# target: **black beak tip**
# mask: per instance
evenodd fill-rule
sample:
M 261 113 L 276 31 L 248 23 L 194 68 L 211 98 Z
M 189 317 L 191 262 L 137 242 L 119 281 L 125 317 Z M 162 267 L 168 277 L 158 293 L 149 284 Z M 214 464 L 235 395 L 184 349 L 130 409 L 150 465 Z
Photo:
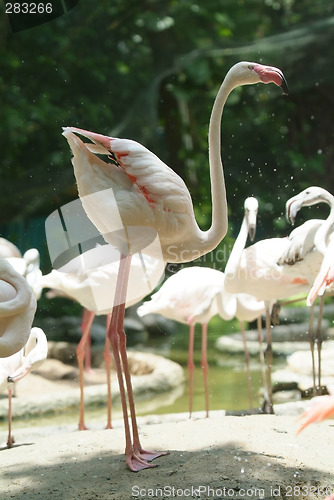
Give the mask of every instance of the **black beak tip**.
M 249 237 L 251 242 L 255 241 L 254 240 L 256 231 L 255 228 L 253 228 L 253 227 L 249 229 Z
M 288 95 L 289 94 L 289 90 L 287 82 L 284 76 L 285 75 L 282 75 L 282 79 L 281 88 L 283 92 L 284 95 Z

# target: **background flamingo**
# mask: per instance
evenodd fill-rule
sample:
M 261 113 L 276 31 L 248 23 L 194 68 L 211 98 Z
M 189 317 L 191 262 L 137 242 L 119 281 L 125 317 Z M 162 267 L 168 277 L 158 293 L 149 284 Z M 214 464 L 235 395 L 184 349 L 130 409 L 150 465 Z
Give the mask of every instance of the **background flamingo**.
M 80 403 L 79 430 L 87 429 L 84 422 L 84 360 L 90 353 L 90 335 L 92 325 L 95 315 L 107 315 L 107 330 L 110 320 L 118 268 L 118 261 L 95 268 L 87 269 L 86 273 L 66 273 L 55 270 L 48 274 L 41 277 L 40 284 L 43 288 L 52 288 L 52 296 L 59 294 L 79 302 L 84 308 L 82 324 L 82 336 L 76 350 L 79 370 L 80 392 Z M 129 280 L 129 288 L 131 292 L 127 294 L 126 307 L 133 305 L 141 300 L 155 288 L 163 277 L 165 266 L 163 260 L 136 254 L 132 258 Z M 110 379 L 111 365 L 110 344 L 106 334 L 104 353 L 107 385 L 107 423 L 106 428 L 112 428 L 111 415 L 111 394 Z
M 0 258 L 8 258 L 13 257 L 22 258 L 22 255 L 18 247 L 8 240 L 4 238 L 0 237 Z
M 218 270 L 202 267 L 189 267 L 182 269 L 167 279 L 158 292 L 153 295 L 151 299 L 137 309 L 137 314 L 141 317 L 148 314 L 157 313 L 167 318 L 189 325 L 188 371 L 189 375 L 189 415 L 192 416 L 193 396 L 193 380 L 195 367 L 193 357 L 195 327 L 196 323 L 200 323 L 202 336 L 201 345 L 201 366 L 203 373 L 205 393 L 205 402 L 206 416 L 209 416 L 208 364 L 207 357 L 207 334 L 208 324 L 212 317 L 218 314 L 225 320 L 230 320 L 236 315 L 236 298 L 224 290 L 224 274 Z
M 37 327 L 32 327 L 27 343 L 22 350 L 6 358 L 0 358 L 0 390 L 7 385 L 8 389 L 8 434 L 7 447 L 9 448 L 13 446 L 14 440 L 12 433 L 12 397 L 14 384 L 20 380 L 31 371 L 39 368 L 46 358 L 47 356 L 47 340 L 43 330 Z
M 323 421 L 324 419 L 329 418 L 334 416 L 334 394 L 329 395 L 319 396 L 313 399 L 311 407 L 301 414 L 298 418 L 301 422 L 301 423 L 297 431 L 298 434 L 309 425 L 312 423 L 317 422 Z
M 11 356 L 21 350 L 27 342 L 30 332 L 36 309 L 36 300 L 25 278 L 15 271 L 13 267 L 4 259 L 0 259 L 0 358 Z
M 182 179 L 145 147 L 133 141 L 109 137 L 75 128 L 65 128 L 64 135 L 68 141 L 74 156 L 72 160 L 80 197 L 86 213 L 108 243 L 118 249 L 120 262 L 113 311 L 108 336 L 111 343 L 120 387 L 126 440 L 126 461 L 129 468 L 136 471 L 153 465 L 147 462 L 163 453 L 143 451 L 139 438 L 131 383 L 126 354 L 126 339 L 123 328 L 127 284 L 132 254 L 144 250 L 157 234 L 163 253 L 163 259 L 168 262 L 184 262 L 191 261 L 214 249 L 227 232 L 227 206 L 225 186 L 220 152 L 221 120 L 223 107 L 230 92 L 238 85 L 272 82 L 286 89 L 285 78 L 279 69 L 243 61 L 233 66 L 227 74 L 219 90 L 213 106 L 209 127 L 209 155 L 212 201 L 212 225 L 208 231 L 202 231 L 196 223 L 191 197 Z M 133 443 L 131 438 L 123 378 L 123 372 L 126 381 L 133 432 Z M 80 134 L 94 143 L 84 144 L 75 134 Z M 109 164 L 96 156 L 96 153 L 110 158 Z
M 313 323 L 314 309 L 313 304 L 320 288 L 322 288 L 322 280 L 319 275 L 324 276 L 327 264 L 324 259 L 333 233 L 332 227 L 334 222 L 334 197 L 326 190 L 317 186 L 312 186 L 305 189 L 298 194 L 291 198 L 286 203 L 286 214 L 293 224 L 299 210 L 304 206 L 311 206 L 320 203 L 327 203 L 331 208 L 330 212 L 326 220 L 318 219 L 312 219 L 303 224 L 309 226 L 305 241 L 294 242 L 289 249 L 286 255 L 281 256 L 280 262 L 289 264 L 304 259 L 313 254 L 313 262 L 321 263 L 320 269 L 316 267 L 310 269 L 310 277 L 313 277 L 313 284 L 309 292 L 307 300 L 307 305 L 311 306 L 310 314 L 309 337 L 311 351 L 313 384 L 313 393 L 321 392 L 321 358 L 322 336 L 321 328 L 324 303 L 324 297 L 321 295 L 317 326 L 314 334 Z M 317 371 L 315 366 L 314 345 L 317 344 L 318 364 Z M 328 261 L 331 261 L 330 249 L 327 254 Z M 318 373 L 318 379 L 316 384 L 316 370 Z
M 326 395 L 324 396 L 320 396 L 315 398 L 311 407 L 300 415 L 298 419 L 301 423 L 297 431 L 297 435 L 308 426 L 312 423 L 317 422 L 323 421 L 324 419 L 329 418 L 334 416 L 334 395 Z M 330 494 L 332 495 L 327 496 L 324 500 L 334 500 L 334 494 Z

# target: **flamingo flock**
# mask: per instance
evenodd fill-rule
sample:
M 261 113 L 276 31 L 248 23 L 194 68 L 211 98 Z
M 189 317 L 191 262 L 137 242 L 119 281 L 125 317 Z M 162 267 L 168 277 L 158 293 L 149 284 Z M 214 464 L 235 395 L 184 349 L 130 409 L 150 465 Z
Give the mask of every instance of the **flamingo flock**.
M 107 384 L 110 380 L 111 351 L 119 383 L 125 435 L 125 463 L 134 472 L 157 466 L 152 461 L 169 453 L 165 451 L 148 451 L 141 445 L 127 355 L 124 322 L 125 309 L 149 295 L 162 280 L 166 263 L 187 264 L 214 250 L 226 235 L 228 227 L 228 208 L 221 152 L 221 123 L 224 106 L 231 92 L 238 86 L 270 82 L 287 92 L 287 85 L 282 71 L 275 67 L 249 62 L 239 62 L 229 70 L 219 89 L 211 112 L 208 137 L 212 208 L 212 220 L 210 228 L 204 232 L 196 222 L 191 196 L 183 180 L 151 151 L 133 140 L 112 137 L 74 127 L 64 127 L 63 134 L 70 148 L 79 197 L 88 218 L 117 257 L 113 263 L 67 272 L 55 270 L 43 277 L 39 268 L 39 253 L 33 249 L 23 255 L 8 241 L 0 244 L 0 384 L 9 384 L 9 419 L 8 448 L 14 444 L 11 429 L 11 386 L 47 357 L 47 344 L 44 331 L 32 326 L 38 298 L 43 288 L 50 288 L 55 295 L 60 294 L 79 302 L 83 308 L 82 336 L 77 348 L 77 356 L 80 375 L 80 406 L 79 429 L 85 430 L 83 369 L 88 350 L 91 327 L 96 314 L 107 315 L 106 337 L 104 354 Z M 196 266 L 185 267 L 167 279 L 156 293 L 136 310 L 140 317 L 154 312 L 189 326 L 188 370 L 189 374 L 189 415 L 192 411 L 194 363 L 193 357 L 195 324 L 200 323 L 202 328 L 201 359 L 205 392 L 205 411 L 209 417 L 209 399 L 207 345 L 208 325 L 212 317 L 217 315 L 227 321 L 235 317 L 239 320 L 244 346 L 250 411 L 252 407 L 251 376 L 244 323 L 258 319 L 258 335 L 264 389 L 268 412 L 274 412 L 271 381 L 272 347 L 270 316 L 274 303 L 302 293 L 308 295 L 307 304 L 311 306 L 318 295 L 323 298 L 325 292 L 333 286 L 334 270 L 331 257 L 333 248 L 334 197 L 322 188 L 311 186 L 289 200 L 286 205 L 287 216 L 293 223 L 300 208 L 321 202 L 329 204 L 331 210 L 327 220 L 312 219 L 292 230 L 288 237 L 263 239 L 254 243 L 258 202 L 253 196 L 245 200 L 243 221 L 224 271 Z M 321 333 L 318 328 L 316 334 L 310 333 L 314 387 L 321 385 Z M 330 396 L 306 415 L 300 431 L 312 421 L 321 419 L 334 412 L 333 396 Z M 111 393 L 108 385 L 107 428 L 111 428 Z M 262 315 L 266 318 L 266 353 L 262 348 Z M 318 350 L 318 379 L 316 383 L 314 349 L 315 343 Z M 248 236 L 252 243 L 246 247 Z M 136 289 L 135 298 L 130 294 Z

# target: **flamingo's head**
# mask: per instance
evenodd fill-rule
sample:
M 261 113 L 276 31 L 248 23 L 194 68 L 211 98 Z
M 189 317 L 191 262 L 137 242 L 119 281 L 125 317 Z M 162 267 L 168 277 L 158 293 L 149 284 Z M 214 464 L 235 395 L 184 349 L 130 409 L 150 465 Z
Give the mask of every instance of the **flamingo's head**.
M 329 192 L 322 188 L 317 186 L 310 186 L 302 191 L 298 194 L 290 198 L 286 203 L 286 216 L 287 220 L 290 220 L 292 224 L 294 224 L 296 216 L 299 210 L 304 206 L 310 206 L 314 205 L 318 203 L 328 203 L 331 207 L 334 206 L 334 198 Z
M 244 204 L 244 208 L 245 218 L 246 222 L 249 236 L 251 241 L 253 241 L 255 236 L 256 230 L 256 225 L 258 209 L 258 202 L 256 198 L 254 197 L 247 197 Z
M 240 85 L 262 83 L 273 83 L 282 88 L 284 94 L 288 94 L 288 88 L 287 83 L 282 71 L 278 68 L 272 66 L 268 66 L 257 63 L 244 61 L 236 64 L 232 67 L 230 71 L 236 85 Z

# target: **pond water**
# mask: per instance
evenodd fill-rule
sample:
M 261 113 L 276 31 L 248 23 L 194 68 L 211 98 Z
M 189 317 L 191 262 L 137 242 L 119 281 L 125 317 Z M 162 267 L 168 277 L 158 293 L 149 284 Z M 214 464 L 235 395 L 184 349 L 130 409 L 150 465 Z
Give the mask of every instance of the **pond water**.
M 244 356 L 219 352 L 215 347 L 216 340 L 226 329 L 226 325 L 219 321 L 212 321 L 209 326 L 208 339 L 208 346 L 210 409 L 214 410 L 223 409 L 231 411 L 247 410 L 249 406 L 246 372 Z M 179 363 L 184 368 L 185 380 L 183 392 L 175 397 L 174 401 L 170 403 L 166 402 L 153 412 L 157 414 L 187 412 L 189 408 L 189 389 L 187 364 L 188 356 L 188 326 L 179 324 L 177 334 L 168 338 L 151 339 L 148 347 L 143 345 L 143 350 L 148 349 L 152 352 L 163 355 L 170 359 Z M 193 411 L 202 411 L 205 407 L 205 401 L 203 377 L 201 366 L 201 337 L 200 326 L 196 325 L 194 359 L 195 365 L 194 380 Z M 252 357 L 250 361 L 253 393 L 253 408 L 261 407 L 263 402 L 262 391 L 262 380 L 259 357 Z M 273 364 L 273 370 L 283 367 L 285 363 L 285 358 L 275 358 Z M 138 410 L 139 414 L 145 414 L 145 407 L 141 408 L 141 402 L 138 402 Z M 234 334 L 239 329 L 236 324 L 231 326 Z

